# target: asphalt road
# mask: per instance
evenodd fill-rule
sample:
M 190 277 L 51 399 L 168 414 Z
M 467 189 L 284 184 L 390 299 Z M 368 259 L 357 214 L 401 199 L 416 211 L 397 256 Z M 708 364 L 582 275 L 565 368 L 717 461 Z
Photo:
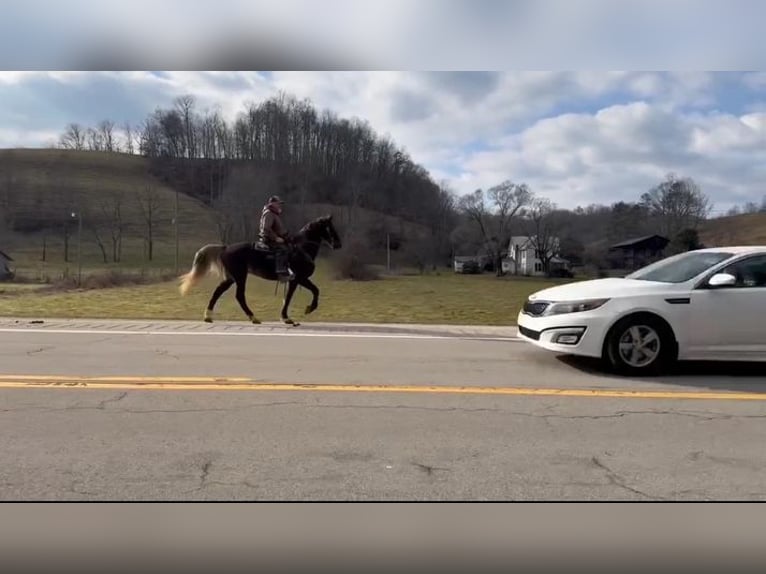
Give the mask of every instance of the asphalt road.
M 766 499 L 763 471 L 766 467 L 766 373 L 760 366 L 690 365 L 671 375 L 649 380 L 616 378 L 602 373 L 592 362 L 564 359 L 516 341 L 513 329 L 305 326 L 294 329 L 269 325 L 84 321 L 31 323 L 27 320 L 0 320 L 0 500 L 758 500 Z

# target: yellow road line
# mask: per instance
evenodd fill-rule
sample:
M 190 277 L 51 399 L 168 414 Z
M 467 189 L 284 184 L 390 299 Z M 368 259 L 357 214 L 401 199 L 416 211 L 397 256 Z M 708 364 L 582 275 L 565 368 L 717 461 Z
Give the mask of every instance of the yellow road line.
M 370 385 L 286 383 L 260 382 L 247 378 L 207 377 L 84 377 L 62 376 L 6 376 L 0 376 L 0 388 L 55 388 L 143 390 L 228 391 L 290 391 L 443 394 L 577 397 L 584 398 L 617 398 L 757 401 L 766 401 L 766 393 L 726 392 L 688 392 L 615 389 L 540 388 L 526 387 L 487 387 L 428 385 Z
M 104 376 L 94 377 L 90 376 L 36 375 L 0 375 L 0 382 L 7 381 L 16 382 L 21 381 L 44 382 L 42 383 L 57 382 L 72 382 L 70 381 L 108 383 L 114 382 L 137 383 L 159 383 L 163 382 L 184 383 L 209 383 L 213 384 L 230 383 L 250 383 L 257 382 L 252 379 L 245 377 L 198 377 L 176 376 L 153 376 L 149 377 L 131 376 Z

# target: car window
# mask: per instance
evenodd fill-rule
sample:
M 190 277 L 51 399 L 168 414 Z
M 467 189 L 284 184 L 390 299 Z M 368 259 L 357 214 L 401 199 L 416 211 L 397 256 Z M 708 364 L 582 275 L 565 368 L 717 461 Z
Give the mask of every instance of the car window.
M 756 256 L 735 263 L 725 268 L 722 272 L 732 274 L 736 279 L 736 287 L 745 288 L 761 287 L 766 289 L 766 256 Z
M 733 255 L 729 252 L 688 252 L 656 262 L 627 276 L 628 279 L 673 283 L 680 283 L 688 281 L 704 272 L 708 269 L 724 261 Z

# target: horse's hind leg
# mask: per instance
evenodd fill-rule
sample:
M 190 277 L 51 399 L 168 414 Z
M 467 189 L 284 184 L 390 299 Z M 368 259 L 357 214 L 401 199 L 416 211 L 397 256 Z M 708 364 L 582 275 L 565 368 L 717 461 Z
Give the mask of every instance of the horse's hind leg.
M 230 278 L 227 278 L 218 285 L 210 299 L 204 314 L 204 322 L 213 323 L 212 314 L 215 306 L 219 298 L 234 284 L 234 280 Z
M 256 318 L 250 308 L 248 307 L 245 296 L 245 291 L 247 275 L 243 277 L 241 276 L 236 278 L 236 298 L 242 309 L 250 321 L 254 324 L 259 324 L 262 322 Z

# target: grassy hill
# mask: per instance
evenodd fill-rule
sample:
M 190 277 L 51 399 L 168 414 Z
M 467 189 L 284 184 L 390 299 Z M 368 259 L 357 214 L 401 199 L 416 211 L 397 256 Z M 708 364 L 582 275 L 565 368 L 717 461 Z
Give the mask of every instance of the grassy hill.
M 703 243 L 708 246 L 747 245 L 766 245 L 766 213 L 753 213 L 712 219 L 704 223 L 700 231 L 700 238 Z
M 91 267 L 103 265 L 103 256 L 97 238 L 101 239 L 113 267 L 112 231 L 116 233 L 119 220 L 122 226 L 122 253 L 120 267 L 164 266 L 173 265 L 175 256 L 175 231 L 174 224 L 176 192 L 150 174 L 147 161 L 140 157 L 121 154 L 49 149 L 0 150 L 0 211 L 5 213 L 5 228 L 0 227 L 0 248 L 12 254 L 21 274 L 43 269 L 60 270 L 71 266 L 76 257 L 77 221 L 71 214 L 82 214 L 83 222 L 81 250 L 85 265 Z M 178 193 L 179 247 L 183 257 L 188 258 L 201 241 L 217 239 L 215 219 L 211 210 L 197 200 Z M 148 260 L 146 241 L 148 211 L 151 211 L 153 250 L 152 262 Z M 64 260 L 64 246 L 67 235 L 69 244 L 69 265 Z
M 180 268 L 187 268 L 195 252 L 203 243 L 219 241 L 218 213 L 198 200 L 179 192 L 151 173 L 149 160 L 140 156 L 112 153 L 51 149 L 1 149 L 0 154 L 0 249 L 13 256 L 18 275 L 35 280 L 73 274 L 77 265 L 77 221 L 71 213 L 83 213 L 81 244 L 84 273 L 112 269 L 165 273 L 175 270 L 175 202 L 178 194 L 178 222 Z M 386 230 L 413 243 L 428 237 L 429 230 L 422 226 L 366 209 L 320 204 L 307 204 L 301 207 L 291 206 L 289 222 L 294 231 L 310 218 L 332 212 L 342 233 L 350 228 L 371 230 L 379 244 L 375 259 L 381 262 L 385 260 Z M 120 262 L 113 261 L 112 234 L 116 233 L 117 221 L 114 214 L 118 206 L 123 229 Z M 147 207 L 152 206 L 153 258 L 149 261 L 147 249 Z M 256 202 L 247 209 L 256 229 L 261 206 Z M 68 261 L 65 261 L 65 243 L 68 243 Z M 253 239 L 236 237 L 233 241 Z

